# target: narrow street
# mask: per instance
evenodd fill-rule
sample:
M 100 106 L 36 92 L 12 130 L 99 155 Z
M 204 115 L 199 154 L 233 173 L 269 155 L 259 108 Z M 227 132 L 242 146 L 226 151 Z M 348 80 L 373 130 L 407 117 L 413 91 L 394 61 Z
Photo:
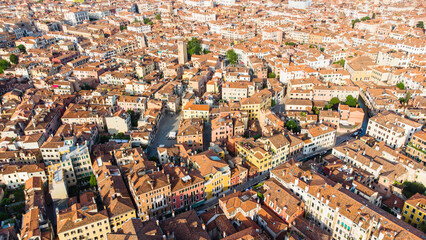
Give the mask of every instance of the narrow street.
M 280 113 L 284 112 L 285 108 L 285 105 L 283 104 L 278 104 L 274 106 L 270 109 L 275 113 Z
M 362 123 L 362 131 L 360 135 L 361 136 L 365 135 L 366 133 L 368 123 L 369 119 L 369 111 L 367 107 L 364 102 L 364 101 L 360 96 L 358 102 L 360 105 L 360 106 L 363 110 L 365 115 Z
M 211 137 L 211 123 L 209 122 L 205 122 L 204 124 L 203 141 L 203 150 L 206 151 L 210 147 Z

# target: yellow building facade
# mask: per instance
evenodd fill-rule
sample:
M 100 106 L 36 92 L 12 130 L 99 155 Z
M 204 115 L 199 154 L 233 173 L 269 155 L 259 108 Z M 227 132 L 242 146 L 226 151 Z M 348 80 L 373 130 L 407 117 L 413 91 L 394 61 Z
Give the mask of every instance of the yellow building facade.
M 207 200 L 215 196 L 219 196 L 222 192 L 227 190 L 230 185 L 231 173 L 229 165 L 223 160 L 212 150 L 207 151 L 196 155 L 190 156 L 189 161 L 193 164 L 193 168 L 197 169 L 204 178 L 205 196 Z
M 412 225 L 417 228 L 419 228 L 421 224 L 425 222 L 426 216 L 426 196 L 418 193 L 407 200 L 406 199 L 402 212 L 402 220 Z
M 109 220 L 112 232 L 117 232 L 121 230 L 122 230 L 122 225 L 128 220 L 132 218 L 137 218 L 136 211 L 135 209 L 130 210 L 130 211 L 122 213 L 122 214 L 109 217 Z
M 272 94 L 269 90 L 265 89 L 261 91 L 256 93 L 252 96 L 248 98 L 245 98 L 241 100 L 241 110 L 245 111 L 249 114 L 248 115 L 249 120 L 254 120 L 258 118 L 259 113 L 261 109 L 266 109 L 271 107 L 272 95 Z
M 231 173 L 229 169 L 228 171 L 218 171 L 214 173 L 209 174 L 211 175 L 204 176 L 205 181 L 204 186 L 205 184 L 205 192 L 206 196 L 205 196 L 207 200 L 215 196 L 218 196 L 221 192 L 225 191 L 229 188 L 230 182 Z
M 238 155 L 258 168 L 260 172 L 264 172 L 269 170 L 273 167 L 272 160 L 272 153 L 266 150 L 262 147 L 262 144 L 257 143 L 250 139 L 244 139 L 243 141 L 236 143 L 236 147 Z

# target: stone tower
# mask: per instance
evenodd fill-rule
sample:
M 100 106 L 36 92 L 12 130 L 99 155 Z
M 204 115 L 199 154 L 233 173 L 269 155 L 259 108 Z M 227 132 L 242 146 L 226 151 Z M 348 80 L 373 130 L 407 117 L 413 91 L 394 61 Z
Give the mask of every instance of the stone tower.
M 179 41 L 178 44 L 178 63 L 181 64 L 185 64 L 188 60 L 187 48 L 187 44 L 186 41 Z

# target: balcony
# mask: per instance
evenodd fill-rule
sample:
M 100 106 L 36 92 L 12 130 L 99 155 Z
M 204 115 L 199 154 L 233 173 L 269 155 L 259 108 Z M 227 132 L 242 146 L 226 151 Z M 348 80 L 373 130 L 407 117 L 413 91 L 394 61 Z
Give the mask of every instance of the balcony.
M 409 147 L 413 148 L 418 151 L 423 152 L 421 153 L 426 154 L 426 151 L 416 146 L 411 142 L 409 142 L 408 145 Z

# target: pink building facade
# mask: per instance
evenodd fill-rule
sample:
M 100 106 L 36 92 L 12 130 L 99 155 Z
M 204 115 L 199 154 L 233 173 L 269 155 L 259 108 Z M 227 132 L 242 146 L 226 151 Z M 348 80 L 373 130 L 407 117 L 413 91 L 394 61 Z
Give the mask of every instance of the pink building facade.
M 226 141 L 228 137 L 230 137 L 234 136 L 234 132 L 233 123 L 232 119 L 219 118 L 217 119 L 212 120 L 212 141 Z
M 167 175 L 171 183 L 171 202 L 170 204 L 173 211 L 181 209 L 189 210 L 191 206 L 204 200 L 204 179 L 197 171 L 193 171 L 189 172 L 186 168 L 182 167 L 176 167 L 169 163 L 164 165 L 163 166 L 164 171 Z

